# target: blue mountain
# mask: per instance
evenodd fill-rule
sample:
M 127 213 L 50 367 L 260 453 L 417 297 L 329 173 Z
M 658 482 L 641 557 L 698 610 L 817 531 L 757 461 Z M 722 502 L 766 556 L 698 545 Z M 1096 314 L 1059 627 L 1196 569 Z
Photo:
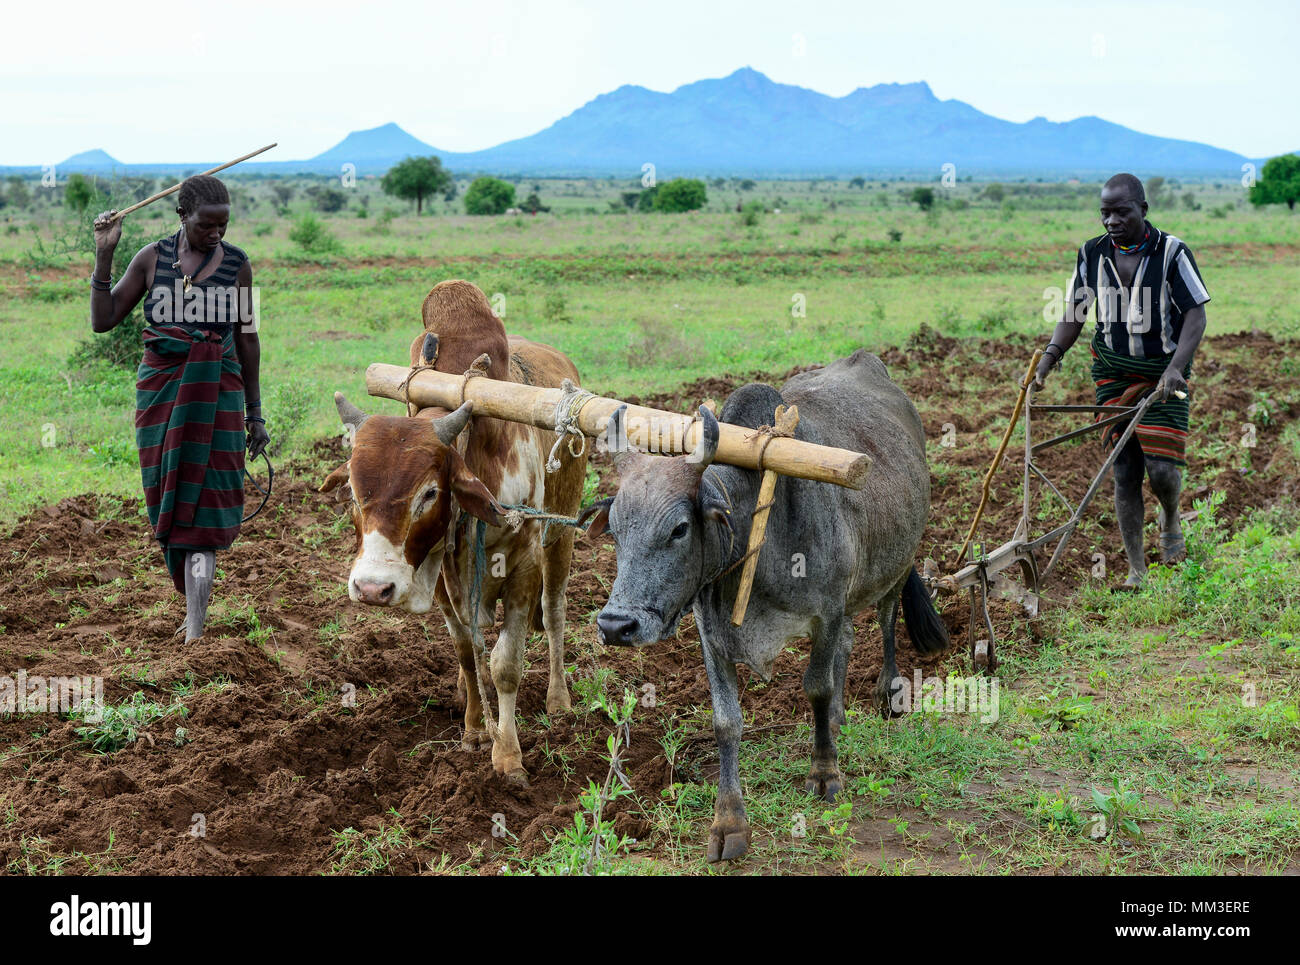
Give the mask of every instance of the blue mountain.
M 475 152 L 445 152 L 411 135 L 394 123 L 352 133 L 322 154 L 300 161 L 258 160 L 239 166 L 244 173 L 338 173 L 342 164 L 352 162 L 360 173 L 381 173 L 406 156 L 436 155 L 457 174 L 548 175 L 639 177 L 643 163 L 653 163 L 660 178 L 682 175 L 738 175 L 775 177 L 905 175 L 931 178 L 951 163 L 959 177 L 1093 177 L 1125 169 L 1136 174 L 1239 178 L 1248 157 L 1201 143 L 1151 136 L 1092 115 L 1058 123 L 1039 117 L 1022 124 L 996 118 L 956 99 L 939 100 L 924 82 L 863 87 L 838 98 L 793 85 L 779 84 L 747 66 L 725 77 L 697 81 L 664 93 L 629 84 L 600 95 L 538 133 Z M 120 164 L 100 150 L 65 160 L 62 171 L 116 169 L 129 173 L 176 173 L 199 170 L 214 164 Z
M 436 149 L 408 133 L 398 125 L 391 123 L 365 130 L 354 131 L 333 147 L 310 160 L 323 165 L 338 165 L 351 162 L 360 167 L 382 166 L 386 168 L 397 161 L 410 156 L 425 156 L 436 153 Z
M 1092 116 L 1056 124 L 1040 117 L 1022 124 L 992 117 L 959 100 L 939 100 L 926 83 L 884 84 L 858 89 L 838 99 L 797 86 L 776 83 L 749 67 L 723 78 L 697 81 L 665 94 L 630 85 L 600 96 L 539 133 L 470 154 L 441 153 L 444 163 L 454 168 L 525 174 L 639 172 L 643 162 L 654 162 L 660 174 L 849 175 L 877 172 L 937 174 L 945 163 L 955 164 L 959 176 L 1091 173 L 1121 170 L 1148 173 L 1239 176 L 1246 157 L 1199 143 L 1150 136 Z
M 75 154 L 63 161 L 56 169 L 72 171 L 108 171 L 114 169 L 124 169 L 126 166 L 101 149 L 95 149 Z

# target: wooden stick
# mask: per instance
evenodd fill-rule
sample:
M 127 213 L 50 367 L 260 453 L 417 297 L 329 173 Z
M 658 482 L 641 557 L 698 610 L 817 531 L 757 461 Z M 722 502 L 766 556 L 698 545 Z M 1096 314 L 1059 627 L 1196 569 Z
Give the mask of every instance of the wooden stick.
M 408 398 L 418 406 L 455 409 L 465 400 L 474 401 L 475 413 L 554 430 L 556 408 L 563 398 L 563 390 L 495 380 L 482 376 L 466 380 L 461 376 L 426 369 L 412 376 L 404 393 L 410 367 L 375 362 L 366 371 L 366 388 L 370 395 L 404 402 Z M 716 461 L 757 470 L 761 453 L 765 466 L 785 475 L 862 489 L 872 461 L 867 454 L 781 437 L 772 438 L 763 452 L 764 439 L 752 428 L 721 423 Z M 626 423 L 629 444 L 643 450 L 665 454 L 684 454 L 694 450 L 701 427 L 695 417 L 641 406 L 628 405 Z M 624 402 L 594 395 L 583 403 L 577 415 L 577 425 L 586 436 L 597 437 L 605 430 L 609 416 Z
M 178 191 L 181 186 L 180 182 L 171 187 L 157 193 L 118 212 L 103 222 L 105 224 L 110 224 L 143 207 Z M 201 173 L 203 175 L 212 175 L 267 151 L 277 146 L 278 141 Z
M 1037 364 L 1043 354 L 1041 350 L 1036 350 L 1029 364 L 1025 377 L 1022 381 L 1012 415 L 993 460 L 983 480 L 981 497 L 979 505 L 964 542 L 957 555 L 956 565 L 960 566 L 967 548 L 971 542 L 988 500 L 992 479 L 1003 458 L 1011 436 L 1021 414 L 1029 385 L 1035 376 Z
M 778 473 L 770 468 L 766 468 L 763 474 L 755 511 L 752 518 L 747 550 L 748 555 L 743 566 L 741 579 L 731 618 L 733 626 L 742 626 L 752 589 L 752 585 L 758 562 L 759 550 L 763 543 Z M 799 419 L 797 406 L 786 407 L 780 404 L 775 411 L 775 428 L 778 432 L 793 434 Z M 782 436 L 773 436 L 773 442 Z

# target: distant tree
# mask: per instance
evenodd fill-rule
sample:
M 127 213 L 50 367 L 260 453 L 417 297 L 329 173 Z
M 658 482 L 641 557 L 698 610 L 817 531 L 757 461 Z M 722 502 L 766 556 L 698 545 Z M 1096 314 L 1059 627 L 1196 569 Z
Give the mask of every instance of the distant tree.
M 741 181 L 739 186 L 741 190 L 748 191 L 753 190 L 756 186 L 756 182 L 751 179 L 745 179 Z
M 25 180 L 21 176 L 13 175 L 8 178 L 9 186 L 7 196 L 8 202 L 16 208 L 25 208 L 31 203 L 31 193 Z
M 628 209 L 636 209 L 641 192 L 637 191 L 625 191 L 620 194 L 622 204 Z
M 1280 203 L 1287 203 L 1289 210 L 1294 210 L 1296 204 L 1300 199 L 1300 156 L 1292 153 L 1272 158 L 1265 164 L 1260 177 L 1250 190 L 1249 195 L 1250 202 L 1257 206 Z
M 453 179 L 442 196 L 447 204 L 454 201 L 458 195 L 458 185 Z
M 856 177 L 850 180 L 849 185 L 852 188 L 856 188 L 861 189 L 865 188 L 865 179 L 861 177 Z
M 654 210 L 655 206 L 655 202 L 659 189 L 658 185 L 656 185 L 638 193 L 637 200 L 637 207 L 641 212 Z
M 472 182 L 465 196 L 465 207 L 468 214 L 475 215 L 491 215 L 503 213 L 514 204 L 515 190 L 513 184 L 491 177 L 479 177 Z
M 654 202 L 655 210 L 673 213 L 679 213 L 703 208 L 707 201 L 707 191 L 703 180 L 676 178 L 660 186 Z
M 407 158 L 390 169 L 381 179 L 381 187 L 385 193 L 406 200 L 415 200 L 417 204 L 417 214 L 421 213 L 424 198 L 446 190 L 453 178 L 442 166 L 440 159 L 436 156 Z
M 531 214 L 550 212 L 551 208 L 542 204 L 538 194 L 535 192 L 529 195 L 521 205 L 522 209 Z
M 984 198 L 996 203 L 1000 203 L 1005 198 L 1005 189 L 1003 185 L 995 182 L 987 185 L 982 192 Z
M 1158 201 L 1164 188 L 1166 179 L 1161 176 L 1153 176 L 1147 180 L 1144 186 L 1146 197 L 1149 203 L 1154 203 Z
M 910 200 L 917 204 L 922 211 L 928 211 L 932 209 L 935 201 L 935 195 L 933 189 L 926 187 L 920 187 L 913 190 L 910 196 Z
M 743 205 L 740 210 L 742 223 L 746 226 L 754 226 L 758 224 L 761 218 L 765 213 L 765 209 L 763 203 L 757 200 L 753 200 Z
M 64 195 L 65 202 L 71 209 L 79 214 L 83 212 L 100 197 L 100 193 L 92 183 L 79 173 L 74 173 L 68 179 Z
M 271 190 L 281 208 L 286 208 L 294 194 L 294 190 L 293 186 L 286 184 L 276 184 L 272 186 Z
M 348 197 L 346 193 L 340 189 L 327 186 L 315 185 L 307 189 L 307 194 L 312 198 L 314 206 L 317 210 L 326 213 L 333 213 L 343 209 L 347 205 Z

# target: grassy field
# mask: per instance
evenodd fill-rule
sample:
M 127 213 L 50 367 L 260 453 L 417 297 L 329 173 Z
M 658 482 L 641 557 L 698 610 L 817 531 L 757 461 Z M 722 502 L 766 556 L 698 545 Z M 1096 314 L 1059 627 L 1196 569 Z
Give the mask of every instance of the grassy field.
M 587 386 L 602 394 L 646 393 L 711 374 L 768 370 L 827 361 L 863 345 L 876 349 L 901 342 L 923 322 L 956 335 L 1050 331 L 1043 314 L 1052 290 L 1066 286 L 1076 245 L 1097 231 L 1089 186 L 1008 184 L 1000 201 L 989 199 L 989 186 L 959 182 L 927 213 L 905 199 L 916 185 L 887 182 L 762 182 L 747 190 L 730 180 L 712 188 L 709 209 L 683 216 L 630 213 L 617 200 L 626 182 L 537 182 L 551 214 L 476 218 L 454 213 L 441 199 L 421 218 L 362 179 L 344 212 L 319 216 L 336 243 L 331 250 L 305 251 L 288 236 L 308 207 L 303 187 L 281 215 L 266 183 L 237 181 L 230 240 L 249 251 L 261 297 L 264 400 L 277 456 L 291 456 L 312 439 L 334 431 L 333 390 L 363 396 L 362 373 L 370 361 L 400 361 L 419 324 L 419 304 L 430 286 L 447 277 L 468 277 L 495 299 L 509 330 L 559 346 L 575 360 Z M 137 486 L 131 420 L 133 371 L 69 362 L 75 347 L 87 337 L 88 247 L 66 254 L 57 245 L 71 215 L 47 200 L 26 213 L 12 214 L 0 235 L 0 391 L 8 417 L 0 426 L 0 520 L 77 491 L 134 493 Z M 1281 208 L 1251 209 L 1232 184 L 1167 186 L 1168 207 L 1153 206 L 1152 219 L 1194 247 L 1211 293 L 1211 332 L 1259 328 L 1282 335 L 1300 331 L 1300 219 Z M 145 241 L 172 231 L 172 216 L 159 203 L 135 226 Z M 768 206 L 752 226 L 731 209 L 738 198 Z
M 1066 284 L 1078 243 L 1097 233 L 1091 186 L 1019 184 L 1002 188 L 959 182 L 927 213 L 905 200 L 916 185 L 726 181 L 711 186 L 709 209 L 682 217 L 615 211 L 626 182 L 539 182 L 549 215 L 468 218 L 440 199 L 420 218 L 363 181 L 343 212 L 320 216 L 335 244 L 307 252 L 288 233 L 308 209 L 302 183 L 286 214 L 276 212 L 267 183 L 238 180 L 230 240 L 249 251 L 261 293 L 264 402 L 277 465 L 292 462 L 309 481 L 311 444 L 339 431 L 330 396 L 338 388 L 373 411 L 396 411 L 395 403 L 363 399 L 366 364 L 403 361 L 427 290 L 445 277 L 468 277 L 494 298 L 509 330 L 562 347 L 593 391 L 615 396 L 668 390 L 702 377 L 825 362 L 859 347 L 903 346 L 923 323 L 950 337 L 1048 333 L 1044 296 Z M 1004 627 L 997 721 L 966 714 L 914 713 L 887 723 L 855 701 L 839 743 L 849 793 L 832 810 L 802 793 L 810 737 L 801 712 L 756 717 L 749 709 L 768 687 L 796 692 L 806 653 L 790 647 L 769 686 L 750 678 L 741 771 L 756 844 L 742 870 L 751 873 L 1294 873 L 1300 866 L 1300 805 L 1295 762 L 1300 743 L 1300 517 L 1292 506 L 1248 511 L 1234 528 L 1219 523 L 1220 495 L 1207 497 L 1188 528 L 1189 562 L 1177 569 L 1156 568 L 1145 592 L 1118 597 L 1091 583 L 1039 620 Z M 34 508 L 83 492 L 139 497 L 132 427 L 133 368 L 70 360 L 87 333 L 88 252 L 59 252 L 68 224 L 59 205 L 45 199 L 0 223 L 0 530 Z M 262 545 L 294 561 L 311 594 L 220 598 L 213 607 L 224 645 L 274 655 L 275 675 L 237 667 L 224 702 L 260 713 L 265 741 L 279 740 L 299 699 L 337 728 L 355 722 L 351 712 L 336 711 L 300 665 L 327 681 L 372 657 L 376 633 L 421 653 L 437 651 L 412 617 L 341 605 L 334 566 L 345 557 L 346 521 L 300 490 L 287 536 L 240 540 L 245 577 Z M 1192 245 L 1212 294 L 1210 333 L 1260 329 L 1280 337 L 1300 335 L 1300 215 L 1246 206 L 1236 185 L 1172 185 L 1150 217 Z M 146 695 L 182 675 L 178 655 L 149 638 L 101 642 L 94 620 L 163 621 L 169 607 L 143 527 L 133 526 L 127 548 L 113 543 L 100 585 L 82 585 L 86 566 L 49 557 L 30 575 L 37 603 L 60 613 L 53 631 L 0 605 L 0 647 L 33 662 L 85 629 L 82 648 Z M 669 711 L 636 710 L 628 726 L 681 768 L 662 793 L 635 800 L 650 847 L 617 846 L 597 869 L 613 873 L 702 873 L 716 769 L 707 700 Z M 549 850 L 522 850 L 508 837 L 491 852 L 446 853 L 445 833 L 414 790 L 412 807 L 339 823 L 323 870 L 361 874 L 409 871 L 540 873 L 570 871 L 584 862 L 591 824 L 554 834 Z M 617 662 L 595 642 L 590 595 L 570 595 L 575 708 L 571 741 L 547 745 L 545 771 L 585 774 L 610 731 L 610 701 L 642 679 L 638 665 Z M 22 837 L 8 871 L 126 871 L 154 852 L 86 853 L 52 839 Z M 927 425 L 942 498 L 965 514 L 976 497 L 974 468 L 946 464 L 934 425 Z M 989 449 L 1006 414 L 970 401 L 967 438 Z M 360 747 L 388 717 L 383 688 L 363 695 L 355 719 Z M 197 708 L 193 726 L 200 741 L 221 734 L 207 689 L 177 693 Z M 1245 457 L 1209 432 L 1192 442 L 1198 465 Z M 137 503 L 104 502 L 90 532 L 132 521 Z M 148 240 L 171 231 L 171 217 L 155 210 L 139 227 Z M 737 198 L 762 200 L 767 210 L 750 226 L 733 210 Z M 600 547 L 583 550 L 595 584 L 613 564 Z M 943 658 L 942 674 L 971 673 L 960 645 Z M 0 832 L 18 822 L 18 805 L 0 793 Z M 1083 385 L 1083 353 L 1073 353 L 1061 381 Z M 427 735 L 408 748 L 390 735 L 404 758 L 429 753 Z M 1101 541 L 1107 527 L 1089 518 L 1080 538 Z M 44 802 L 32 796 L 22 819 L 38 825 Z M 1283 435 L 1288 460 L 1300 454 L 1294 424 Z M 1292 395 L 1269 400 L 1268 411 L 1294 411 Z M 1238 415 L 1205 413 L 1206 423 L 1237 425 Z M 544 734 L 553 722 L 531 717 L 521 727 Z M 1263 358 L 1258 363 L 1285 373 L 1291 361 Z M 187 762 L 180 746 L 150 752 Z M 428 704 L 406 711 L 427 728 Z

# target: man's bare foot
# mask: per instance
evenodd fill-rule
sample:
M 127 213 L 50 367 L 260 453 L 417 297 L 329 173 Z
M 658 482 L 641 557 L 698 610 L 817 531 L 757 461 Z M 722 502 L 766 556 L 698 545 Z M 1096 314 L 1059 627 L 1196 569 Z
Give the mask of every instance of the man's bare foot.
M 1123 593 L 1128 593 L 1135 592 L 1143 588 L 1145 581 L 1145 576 L 1131 571 L 1124 583 L 1114 587 L 1112 592 Z

